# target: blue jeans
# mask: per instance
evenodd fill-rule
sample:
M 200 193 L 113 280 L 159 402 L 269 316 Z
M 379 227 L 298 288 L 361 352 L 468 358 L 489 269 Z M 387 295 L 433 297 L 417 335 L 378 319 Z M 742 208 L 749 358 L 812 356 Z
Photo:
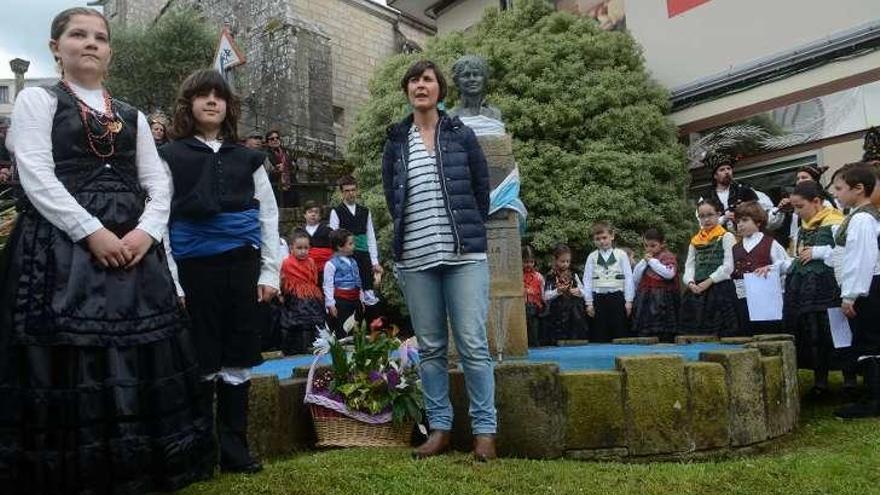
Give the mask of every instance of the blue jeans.
M 398 276 L 419 345 L 420 371 L 428 419 L 432 430 L 451 431 L 453 422 L 453 412 L 449 396 L 448 353 L 448 318 L 457 350 L 460 356 L 470 405 L 469 410 L 473 434 L 495 434 L 497 426 L 494 393 L 495 386 L 493 361 L 489 352 L 486 326 L 489 296 L 489 274 L 487 260 L 462 265 L 444 265 L 421 271 L 399 271 Z

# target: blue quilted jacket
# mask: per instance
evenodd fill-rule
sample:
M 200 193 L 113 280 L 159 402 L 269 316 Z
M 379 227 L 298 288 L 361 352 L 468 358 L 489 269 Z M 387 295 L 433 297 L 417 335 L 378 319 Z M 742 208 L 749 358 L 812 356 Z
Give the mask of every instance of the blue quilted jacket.
M 489 178 L 487 162 L 473 131 L 462 123 L 457 117 L 451 117 L 442 112 L 435 136 L 435 146 L 444 199 L 451 220 L 458 254 L 487 252 L 487 244 L 485 223 L 488 217 L 489 203 Z M 385 199 L 393 220 L 394 234 L 392 247 L 395 259 L 402 258 L 403 234 L 403 213 L 406 200 L 406 188 L 408 153 L 408 134 L 413 122 L 411 114 L 401 122 L 390 127 L 384 149 L 382 173 Z

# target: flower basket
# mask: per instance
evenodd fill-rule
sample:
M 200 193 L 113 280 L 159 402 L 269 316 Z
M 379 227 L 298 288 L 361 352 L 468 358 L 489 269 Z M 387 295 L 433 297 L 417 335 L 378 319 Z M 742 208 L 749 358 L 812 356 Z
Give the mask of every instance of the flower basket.
M 316 447 L 405 447 L 409 446 L 414 423 L 410 420 L 397 425 L 391 422 L 375 424 L 359 421 L 322 406 L 311 404 L 310 408 L 317 437 Z
M 325 328 L 319 330 L 319 339 L 315 341 L 316 356 L 309 369 L 304 403 L 309 406 L 315 428 L 318 447 L 409 447 L 414 426 L 421 417 L 421 387 L 412 361 L 408 356 L 414 351 L 396 339 L 396 328 L 392 328 L 390 334 L 384 332 L 381 320 L 376 320 L 369 336 L 364 326 L 355 329 L 349 337 L 338 340 Z M 316 366 L 324 354 L 330 354 L 332 361 L 331 369 L 322 371 L 320 379 L 316 379 Z M 398 356 L 392 356 L 392 351 L 398 351 Z

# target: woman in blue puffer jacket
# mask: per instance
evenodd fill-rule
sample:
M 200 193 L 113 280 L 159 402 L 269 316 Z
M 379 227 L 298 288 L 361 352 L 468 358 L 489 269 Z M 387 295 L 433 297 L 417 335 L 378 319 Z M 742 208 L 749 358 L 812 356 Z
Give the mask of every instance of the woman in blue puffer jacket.
M 446 97 L 446 80 L 433 62 L 421 61 L 411 66 L 400 82 L 414 112 L 389 130 L 383 153 L 383 182 L 385 197 L 394 225 L 393 251 L 399 283 L 403 291 L 420 347 L 420 371 L 431 432 L 427 441 L 413 452 L 414 457 L 422 458 L 440 454 L 448 449 L 453 421 L 448 385 L 447 351 L 448 347 L 448 319 L 463 368 L 470 402 L 471 425 L 474 436 L 474 456 L 483 461 L 495 458 L 496 412 L 495 408 L 493 362 L 488 349 L 486 326 L 489 295 L 489 273 L 486 253 L 487 245 L 485 224 L 489 207 L 489 180 L 487 163 L 473 131 L 455 117 L 450 117 L 438 109 L 438 103 Z

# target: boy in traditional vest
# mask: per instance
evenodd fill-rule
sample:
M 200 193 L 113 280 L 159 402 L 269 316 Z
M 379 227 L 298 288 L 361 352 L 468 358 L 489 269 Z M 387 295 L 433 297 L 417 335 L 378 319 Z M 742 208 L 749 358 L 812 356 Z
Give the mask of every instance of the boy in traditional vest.
M 751 273 L 766 278 L 772 269 L 781 275 L 789 259 L 784 249 L 772 236 L 766 235 L 761 231 L 766 227 L 768 216 L 764 209 L 755 201 L 749 201 L 740 204 L 735 210 L 737 229 L 742 238 L 732 249 L 734 268 L 731 278 L 734 283 L 738 300 L 737 311 L 741 333 L 748 336 L 759 334 L 780 333 L 783 321 L 751 321 L 745 290 L 745 275 Z
M 608 342 L 612 339 L 626 337 L 629 331 L 629 319 L 632 311 L 635 292 L 634 288 L 632 268 L 628 255 L 621 249 L 614 248 L 614 234 L 610 224 L 598 221 L 592 228 L 593 240 L 597 250 L 590 253 L 585 264 L 584 275 L 584 297 L 587 307 L 587 314 L 594 319 L 590 331 L 591 335 L 590 340 L 596 342 Z
M 349 174 L 336 181 L 344 201 L 331 211 L 328 225 L 332 229 L 346 229 L 354 235 L 354 249 L 353 258 L 356 262 L 367 301 L 375 301 L 373 292 L 374 278 L 380 281 L 383 270 L 379 262 L 377 245 L 373 221 L 369 209 L 357 203 L 358 193 L 358 187 L 355 179 Z
M 335 252 L 333 256 L 324 266 L 323 290 L 325 306 L 327 310 L 329 323 L 337 338 L 342 338 L 346 337 L 343 327 L 344 322 L 354 314 L 356 319 L 360 320 L 363 313 L 361 303 L 363 296 L 362 285 L 357 264 L 352 256 L 354 252 L 354 235 L 346 229 L 337 229 L 330 236 L 331 244 Z
M 843 419 L 880 416 L 880 316 L 880 254 L 878 250 L 878 234 L 880 230 L 880 212 L 871 202 L 870 198 L 877 185 L 877 177 L 870 165 L 860 162 L 846 165 L 836 172 L 833 181 L 834 194 L 840 205 L 851 209 L 835 235 L 834 269 L 841 291 L 841 311 L 849 319 L 852 332 L 852 356 L 863 373 L 866 392 L 862 400 L 835 411 L 836 416 Z

